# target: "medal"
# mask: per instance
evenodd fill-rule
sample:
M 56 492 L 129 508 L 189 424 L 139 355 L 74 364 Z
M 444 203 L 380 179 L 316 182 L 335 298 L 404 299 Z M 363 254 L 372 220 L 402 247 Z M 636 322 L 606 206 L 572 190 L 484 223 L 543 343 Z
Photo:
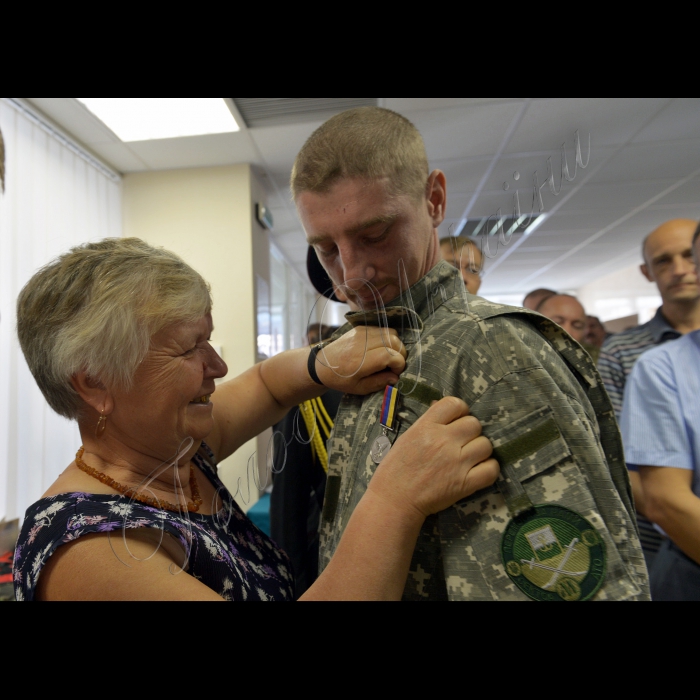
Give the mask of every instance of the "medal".
M 380 424 L 383 429 L 383 435 L 379 437 L 374 441 L 370 454 L 372 459 L 375 464 L 379 465 L 389 452 L 392 446 L 392 444 L 388 436 L 389 432 L 397 432 L 396 414 L 400 395 L 399 390 L 391 386 L 387 386 L 381 411 Z

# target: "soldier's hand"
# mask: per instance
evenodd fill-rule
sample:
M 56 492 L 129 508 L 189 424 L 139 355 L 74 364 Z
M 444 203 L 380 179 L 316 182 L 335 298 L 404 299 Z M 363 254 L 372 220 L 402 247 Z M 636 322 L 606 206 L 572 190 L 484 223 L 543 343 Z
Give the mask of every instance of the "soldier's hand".
M 326 387 L 350 394 L 365 395 L 384 390 L 387 385 L 396 385 L 406 365 L 406 350 L 395 330 L 372 327 L 361 327 L 352 330 L 320 351 L 317 355 L 315 368 L 319 378 Z
M 491 458 L 493 450 L 491 442 L 483 436 L 480 422 L 469 414 L 468 405 L 456 398 L 446 398 L 435 404 L 403 435 L 399 438 L 378 468 L 368 487 L 383 498 L 404 509 L 416 509 L 423 518 L 446 509 L 461 500 L 493 484 L 499 476 L 500 468 L 496 460 Z

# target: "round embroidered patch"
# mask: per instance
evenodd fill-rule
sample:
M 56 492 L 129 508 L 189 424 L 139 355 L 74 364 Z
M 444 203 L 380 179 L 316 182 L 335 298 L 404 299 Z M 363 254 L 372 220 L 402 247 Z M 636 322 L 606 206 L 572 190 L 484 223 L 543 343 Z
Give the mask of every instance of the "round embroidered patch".
M 576 512 L 559 506 L 543 505 L 510 522 L 502 539 L 502 557 L 509 577 L 531 599 L 539 601 L 585 601 L 591 599 L 598 591 L 604 582 L 606 570 L 606 554 L 605 545 L 593 526 Z

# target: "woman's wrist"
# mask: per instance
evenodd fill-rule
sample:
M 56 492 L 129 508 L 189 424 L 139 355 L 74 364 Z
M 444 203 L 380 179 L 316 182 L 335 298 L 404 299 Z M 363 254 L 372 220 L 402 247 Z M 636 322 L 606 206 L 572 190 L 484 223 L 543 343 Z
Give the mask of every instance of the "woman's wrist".
M 326 387 L 324 383 L 320 378 L 317 371 L 318 354 L 328 345 L 330 341 L 326 341 L 312 347 L 308 357 L 307 368 L 309 375 L 315 384 Z
M 381 475 L 378 480 L 376 473 L 366 490 L 365 498 L 369 498 L 373 504 L 394 523 L 399 524 L 408 532 L 420 531 L 426 519 L 426 514 L 394 489 L 385 488 L 391 483 L 388 479 L 384 485 Z

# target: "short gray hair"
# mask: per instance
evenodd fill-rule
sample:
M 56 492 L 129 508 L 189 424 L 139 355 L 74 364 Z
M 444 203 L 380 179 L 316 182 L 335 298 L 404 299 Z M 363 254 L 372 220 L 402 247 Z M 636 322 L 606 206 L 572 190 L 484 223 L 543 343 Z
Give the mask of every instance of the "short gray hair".
M 138 238 L 112 238 L 75 247 L 37 272 L 19 294 L 17 306 L 17 329 L 20 345 L 32 373 L 49 405 L 59 414 L 70 419 L 78 419 L 83 402 L 69 380 L 83 370 L 108 387 L 130 390 L 136 370 L 147 354 L 153 335 L 169 324 L 196 320 L 210 312 L 212 305 L 210 287 L 201 276 L 176 255 L 162 248 L 154 248 Z

